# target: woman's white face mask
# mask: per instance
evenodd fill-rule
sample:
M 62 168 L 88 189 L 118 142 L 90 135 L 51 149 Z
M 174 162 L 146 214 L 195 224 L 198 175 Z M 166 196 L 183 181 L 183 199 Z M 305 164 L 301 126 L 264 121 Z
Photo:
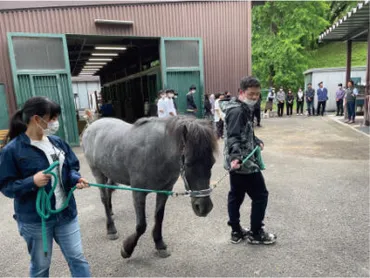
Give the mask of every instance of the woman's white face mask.
M 47 128 L 45 128 L 45 129 L 40 126 L 39 126 L 43 131 L 44 135 L 54 135 L 59 129 L 59 122 L 58 120 L 47 122 L 43 119 L 41 118 L 43 122 L 47 124 Z

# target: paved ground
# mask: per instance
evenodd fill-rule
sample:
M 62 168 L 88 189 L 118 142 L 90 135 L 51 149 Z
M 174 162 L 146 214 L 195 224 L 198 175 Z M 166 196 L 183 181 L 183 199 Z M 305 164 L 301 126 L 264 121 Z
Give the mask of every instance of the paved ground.
M 264 173 L 270 194 L 266 223 L 267 229 L 278 234 L 278 243 L 274 246 L 251 246 L 246 243 L 235 245 L 229 243 L 229 229 L 227 225 L 226 199 L 229 181 L 225 180 L 213 193 L 214 209 L 207 218 L 198 218 L 193 214 L 188 198 L 171 199 L 168 203 L 164 225 L 164 236 L 173 255 L 165 260 L 155 256 L 154 247 L 149 232 L 142 238 L 132 258 L 127 260 L 122 259 L 119 252 L 123 237 L 134 231 L 135 219 L 130 193 L 115 192 L 114 201 L 116 221 L 121 237 L 116 241 L 108 241 L 105 237 L 105 219 L 97 188 L 77 192 L 77 197 L 84 248 L 94 276 L 357 276 L 369 276 L 369 138 L 326 117 L 295 117 L 288 118 L 263 120 L 263 127 L 255 132 L 265 141 L 266 148 L 262 155 L 268 168 Z M 0 276 L 27 276 L 28 256 L 25 243 L 17 231 L 16 224 L 12 218 L 12 201 L 0 196 L 0 211 L 3 216 L 0 220 Z M 59 249 L 54 247 L 51 276 L 69 276 L 68 269 Z M 223 173 L 220 152 L 212 177 L 216 181 Z M 82 163 L 82 174 L 89 179 L 93 179 L 80 150 L 76 149 Z M 148 213 L 149 227 L 153 224 L 154 195 L 148 200 Z M 249 201 L 242 207 L 243 223 L 248 226 L 250 206 Z M 182 190 L 182 184 L 178 183 L 175 189 Z

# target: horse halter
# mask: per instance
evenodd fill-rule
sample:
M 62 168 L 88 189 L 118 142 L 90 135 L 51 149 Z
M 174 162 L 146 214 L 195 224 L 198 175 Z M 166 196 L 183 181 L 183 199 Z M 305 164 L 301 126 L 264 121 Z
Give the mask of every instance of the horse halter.
M 180 173 L 184 183 L 186 191 L 186 195 L 189 195 L 190 197 L 197 198 L 208 197 L 210 196 L 212 192 L 212 188 L 205 189 L 201 190 L 193 190 L 191 189 L 185 174 L 185 156 L 183 153 L 181 156 L 181 160 Z

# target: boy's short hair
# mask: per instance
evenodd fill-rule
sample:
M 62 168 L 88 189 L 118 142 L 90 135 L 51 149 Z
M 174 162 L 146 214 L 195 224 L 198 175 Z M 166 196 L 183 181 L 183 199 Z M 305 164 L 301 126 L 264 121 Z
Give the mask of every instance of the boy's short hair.
M 253 87 L 257 88 L 261 88 L 261 86 L 260 81 L 256 78 L 252 76 L 245 76 L 247 77 L 243 77 L 240 82 L 240 89 L 241 91 L 245 91 L 249 88 Z

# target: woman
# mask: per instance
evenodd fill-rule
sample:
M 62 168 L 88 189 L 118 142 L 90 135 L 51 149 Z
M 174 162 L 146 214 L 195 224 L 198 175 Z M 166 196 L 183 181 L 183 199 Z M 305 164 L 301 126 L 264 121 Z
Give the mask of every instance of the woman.
M 301 87 L 298 91 L 297 94 L 296 106 L 297 105 L 296 111 L 297 115 L 303 115 L 304 98 L 304 94 Z
M 273 110 L 273 103 L 275 99 L 276 95 L 275 97 L 275 90 L 274 88 L 270 91 L 269 91 L 266 101 L 265 109 L 264 113 L 266 114 L 268 110 L 271 111 Z
M 55 168 L 55 172 L 60 178 L 51 201 L 52 209 L 59 209 L 66 200 L 66 196 L 75 185 L 80 189 L 88 187 L 88 182 L 79 175 L 79 161 L 69 146 L 57 136 L 52 136 L 59 129 L 58 117 L 62 111 L 59 105 L 45 97 L 33 97 L 25 102 L 23 109 L 17 111 L 11 120 L 7 143 L 0 152 L 0 190 L 6 196 L 14 199 L 15 214 L 14 218 L 17 222 L 19 232 L 26 242 L 30 258 L 30 277 L 48 277 L 51 260 L 51 252 L 54 238 L 60 247 L 67 262 L 73 277 L 90 277 L 89 265 L 83 254 L 79 224 L 78 224 L 76 204 L 74 197 L 70 199 L 68 207 L 57 215 L 53 214 L 46 222 L 48 250 L 47 256 L 44 255 L 42 244 L 41 220 L 36 210 L 36 200 L 38 189 L 44 187 L 49 193 L 53 180 L 52 176 L 42 173 L 55 161 L 59 161 L 60 167 Z

